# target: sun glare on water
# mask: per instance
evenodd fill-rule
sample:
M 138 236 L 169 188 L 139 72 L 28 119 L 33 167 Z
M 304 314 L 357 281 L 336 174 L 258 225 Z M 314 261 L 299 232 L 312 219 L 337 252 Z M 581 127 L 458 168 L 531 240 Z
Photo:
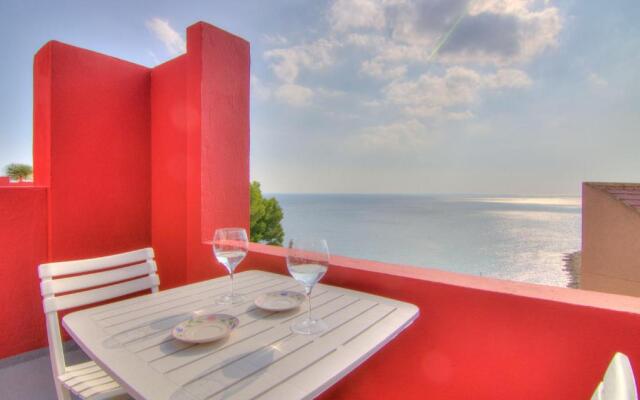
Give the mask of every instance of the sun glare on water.
M 480 198 L 468 199 L 472 201 L 491 203 L 527 205 L 559 206 L 577 207 L 581 207 L 581 198 L 577 197 L 524 197 L 520 198 L 516 197 L 494 197 L 490 198 Z

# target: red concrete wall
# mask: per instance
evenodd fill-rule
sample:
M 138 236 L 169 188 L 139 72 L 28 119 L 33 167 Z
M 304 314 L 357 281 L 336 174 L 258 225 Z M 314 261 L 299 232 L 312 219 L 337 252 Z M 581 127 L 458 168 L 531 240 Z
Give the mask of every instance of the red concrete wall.
M 339 382 L 321 397 L 328 399 L 553 399 L 589 399 L 615 351 L 621 351 L 627 354 L 635 368 L 636 380 L 640 382 L 640 299 L 571 289 L 549 287 L 461 275 L 433 270 L 391 265 L 342 257 L 332 257 L 332 265 L 322 282 L 406 301 L 419 306 L 421 315 L 413 324 L 365 363 Z M 248 258 L 241 265 L 241 270 L 256 268 L 286 274 L 284 249 L 252 244 Z
M 9 177 L 4 176 L 0 176 L 0 186 L 8 186 L 10 185 L 10 181 Z
M 626 205 L 606 192 L 606 185 L 584 183 L 582 194 L 582 250 L 580 280 L 580 287 L 592 290 L 636 296 L 640 296 L 640 214 L 637 209 Z
M 2 187 L 0 192 L 0 322 L 3 328 L 0 344 L 0 359 L 46 345 L 46 335 L 36 266 L 47 259 L 47 189 L 39 187 Z
M 49 221 L 49 258 L 54 261 L 97 256 L 149 246 L 150 241 L 150 74 L 147 68 L 111 57 L 57 42 L 48 42 L 35 56 L 34 86 L 35 90 L 34 157 L 37 184 L 48 185 Z
M 200 22 L 187 29 L 187 171 L 187 228 L 188 264 L 187 281 L 192 282 L 224 274 L 224 269 L 213 261 L 210 244 L 205 243 L 211 240 L 215 229 L 220 227 L 237 226 L 249 229 L 249 74 L 250 63 L 249 44 L 244 40 L 208 24 Z
M 151 227 L 152 245 L 156 251 L 156 259 L 163 289 L 180 285 L 186 282 L 187 260 L 186 219 L 187 215 L 186 192 L 187 185 L 186 156 L 187 135 L 186 130 L 186 54 L 154 68 L 151 73 L 151 160 L 152 164 L 151 183 Z
M 52 65 L 54 42 L 52 41 L 44 45 L 36 54 L 34 58 L 33 71 L 33 171 L 34 183 L 41 186 L 48 187 L 51 179 L 51 140 L 52 106 Z
M 10 296 L 3 301 L 0 320 L 24 328 L 19 335 L 4 338 L 0 347 L 0 358 L 42 346 L 46 337 L 38 288 L 37 265 L 42 262 L 99 256 L 151 245 L 155 248 L 163 289 L 223 274 L 223 269 L 213 262 L 209 241 L 215 228 L 225 226 L 249 227 L 249 44 L 244 40 L 205 23 L 198 23 L 188 29 L 188 53 L 153 69 L 54 41 L 48 43 L 39 50 L 34 59 L 34 175 L 37 191 L 30 182 L 0 193 L 1 247 L 0 273 L 7 273 L 0 282 L 0 294 Z

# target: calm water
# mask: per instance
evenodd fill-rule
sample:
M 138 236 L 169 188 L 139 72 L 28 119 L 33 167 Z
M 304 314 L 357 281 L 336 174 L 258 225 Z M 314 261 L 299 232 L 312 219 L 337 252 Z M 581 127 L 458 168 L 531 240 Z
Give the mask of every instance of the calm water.
M 326 237 L 332 254 L 396 263 L 430 267 L 471 274 L 489 276 L 504 279 L 560 286 L 566 286 L 568 278 L 563 268 L 563 255 L 580 249 L 580 199 L 576 197 L 522 197 L 451 195 L 323 195 L 275 194 L 285 213 L 283 224 L 286 236 L 285 243 L 291 238 L 313 235 Z

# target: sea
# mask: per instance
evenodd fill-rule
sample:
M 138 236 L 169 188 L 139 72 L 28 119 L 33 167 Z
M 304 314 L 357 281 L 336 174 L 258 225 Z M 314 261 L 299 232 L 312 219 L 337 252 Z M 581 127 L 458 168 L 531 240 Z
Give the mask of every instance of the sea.
M 570 278 L 565 268 L 565 255 L 580 250 L 581 230 L 581 201 L 579 197 L 556 197 L 472 195 L 319 194 L 269 194 L 278 200 L 284 212 L 283 226 L 285 233 L 285 245 L 291 238 L 320 237 L 327 239 L 331 254 L 378 261 L 432 268 L 488 277 L 556 286 L 567 286 Z

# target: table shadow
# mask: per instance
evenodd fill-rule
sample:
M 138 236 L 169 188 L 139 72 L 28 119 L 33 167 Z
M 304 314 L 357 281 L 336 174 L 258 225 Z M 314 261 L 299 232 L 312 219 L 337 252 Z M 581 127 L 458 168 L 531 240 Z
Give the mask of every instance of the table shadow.
M 203 400 L 215 396 L 216 398 L 227 399 L 234 396 L 243 389 L 251 384 L 265 373 L 265 367 L 272 363 L 277 350 L 269 346 L 252 352 L 248 352 L 228 358 L 228 362 L 222 367 L 209 370 L 204 372 L 201 378 L 182 387 L 173 393 L 170 397 L 171 400 Z M 228 379 L 234 380 L 239 379 L 239 381 L 227 386 Z M 242 365 L 243 363 L 249 361 L 250 365 Z M 210 391 L 206 387 L 208 382 L 210 386 Z M 218 370 L 223 377 L 217 376 Z M 250 356 L 250 360 L 246 359 Z

